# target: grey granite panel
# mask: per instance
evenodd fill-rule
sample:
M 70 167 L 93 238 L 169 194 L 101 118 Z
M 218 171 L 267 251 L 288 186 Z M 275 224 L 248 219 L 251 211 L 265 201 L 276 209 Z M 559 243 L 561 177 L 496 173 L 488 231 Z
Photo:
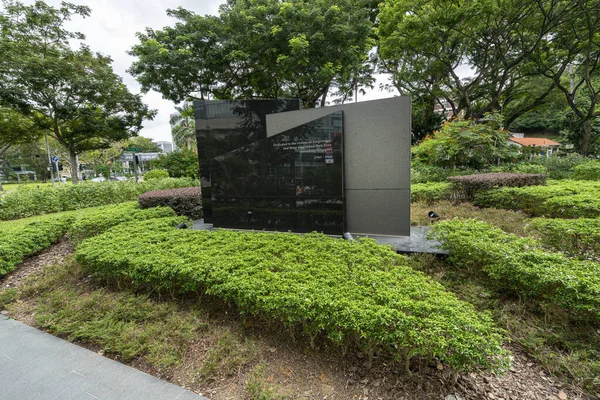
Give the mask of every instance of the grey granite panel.
M 346 190 L 347 230 L 352 233 L 403 236 L 410 236 L 410 189 L 402 189 L 400 190 Z

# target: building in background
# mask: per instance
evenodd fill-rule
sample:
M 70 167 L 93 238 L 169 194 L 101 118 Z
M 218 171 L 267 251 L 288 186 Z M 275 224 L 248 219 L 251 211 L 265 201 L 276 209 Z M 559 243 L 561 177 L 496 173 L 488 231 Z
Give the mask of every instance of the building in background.
M 172 142 L 164 141 L 159 141 L 157 142 L 156 142 L 159 148 L 160 147 L 164 153 L 169 153 L 173 151 L 174 151 L 174 146 Z

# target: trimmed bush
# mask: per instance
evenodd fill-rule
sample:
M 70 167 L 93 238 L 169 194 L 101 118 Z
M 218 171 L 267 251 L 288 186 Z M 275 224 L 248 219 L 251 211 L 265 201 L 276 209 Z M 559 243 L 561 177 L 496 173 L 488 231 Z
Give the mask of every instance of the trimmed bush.
M 75 243 L 84 238 L 96 235 L 115 225 L 125 222 L 138 222 L 146 219 L 164 217 L 175 217 L 174 211 L 166 207 L 162 207 L 145 210 L 141 210 L 136 202 L 118 204 L 28 218 L 7 222 L 0 222 L 0 277 L 14 270 L 16 265 L 22 262 L 26 256 L 30 256 L 48 247 L 59 240 L 67 233 L 70 240 Z M 177 223 L 188 220 L 187 218 L 176 217 Z
M 136 200 L 140 194 L 153 190 L 193 186 L 198 182 L 188 178 L 173 179 L 169 178 L 160 180 L 153 180 L 136 184 L 135 182 L 103 182 L 99 183 L 87 182 L 81 184 L 56 187 L 30 188 L 9 192 L 0 198 L 0 220 L 9 220 L 39 215 L 119 203 Z
M 546 176 L 542 174 L 499 173 L 488 173 L 482 174 L 450 177 L 447 179 L 454 184 L 455 189 L 460 197 L 471 202 L 478 192 L 495 188 L 504 187 L 517 187 L 541 185 L 546 184 Z
M 14 270 L 15 266 L 23 261 L 25 257 L 36 253 L 46 248 L 63 237 L 72 221 L 73 217 L 70 213 L 24 219 L 18 221 L 4 222 L 0 223 L 0 277 Z
M 68 230 L 68 236 L 71 242 L 77 243 L 85 238 L 91 237 L 97 235 L 118 224 L 130 222 L 137 223 L 144 220 L 157 218 L 172 217 L 176 216 L 175 212 L 169 207 L 160 207 L 144 210 L 140 208 L 137 202 L 129 202 L 116 205 L 111 205 L 86 209 L 82 210 L 76 212 L 74 220 Z M 180 222 L 185 219 L 179 218 Z
M 578 180 L 591 180 L 600 181 L 600 162 L 596 161 L 588 162 L 575 166 L 573 169 L 572 178 Z
M 454 193 L 453 186 L 451 183 L 445 182 L 429 182 L 427 183 L 411 184 L 411 201 L 415 202 L 418 201 L 424 201 L 431 202 L 441 200 L 447 200 L 452 198 Z
M 475 205 L 482 207 L 490 207 L 524 211 L 534 216 L 543 216 L 561 218 L 570 217 L 568 218 L 587 217 L 599 215 L 600 205 L 600 181 L 581 181 L 563 180 L 561 181 L 549 181 L 547 186 L 537 186 L 518 188 L 502 188 L 478 193 L 474 201 Z
M 484 222 L 473 220 L 450 220 L 437 223 L 431 230 L 430 236 L 440 241 L 444 249 L 450 251 L 450 261 L 461 267 L 481 269 L 493 279 L 498 286 L 512 291 L 520 295 L 536 297 L 547 304 L 556 305 L 571 312 L 578 313 L 580 317 L 600 320 L 600 263 L 573 260 L 559 253 L 551 253 L 544 250 L 538 241 L 530 238 L 522 238 L 505 232 Z
M 141 208 L 148 208 L 160 206 L 171 207 L 179 215 L 183 215 L 193 219 L 198 219 L 202 217 L 202 207 L 201 188 L 197 187 L 189 187 L 184 188 L 165 190 L 156 190 L 145 193 L 139 196 L 138 200 Z
M 570 256 L 574 257 L 594 259 L 600 259 L 600 219 L 581 218 L 577 219 L 556 219 L 536 218 L 531 221 L 527 228 L 536 237 L 546 246 L 565 253 Z
M 77 247 L 76 260 L 98 276 L 121 279 L 154 289 L 184 293 L 207 293 L 237 306 L 240 312 L 279 322 L 293 330 L 300 326 L 311 339 L 311 345 L 319 335 L 345 347 L 358 345 L 371 356 L 376 352 L 388 352 L 407 361 L 416 356 L 436 357 L 458 371 L 481 367 L 497 370 L 507 367 L 506 351 L 502 347 L 502 336 L 487 313 L 479 313 L 469 304 L 459 300 L 441 285 L 423 274 L 408 267 L 406 257 L 398 255 L 391 247 L 378 245 L 369 239 L 350 242 L 315 233 L 304 236 L 286 233 L 175 230 L 170 220 L 156 219 L 133 225 L 120 225 L 99 236 L 85 240 Z
M 157 180 L 167 178 L 169 178 L 169 174 L 168 171 L 159 169 L 155 169 L 148 172 L 144 175 L 144 181 Z

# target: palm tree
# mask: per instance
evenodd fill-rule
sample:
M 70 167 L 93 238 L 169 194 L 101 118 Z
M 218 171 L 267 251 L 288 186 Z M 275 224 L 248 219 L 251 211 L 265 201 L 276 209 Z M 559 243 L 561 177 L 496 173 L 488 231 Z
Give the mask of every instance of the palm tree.
M 185 149 L 196 152 L 197 150 L 196 146 L 195 125 L 193 103 L 185 102 L 182 107 L 175 107 L 178 113 L 172 114 L 170 120 L 172 137 L 176 147 Z

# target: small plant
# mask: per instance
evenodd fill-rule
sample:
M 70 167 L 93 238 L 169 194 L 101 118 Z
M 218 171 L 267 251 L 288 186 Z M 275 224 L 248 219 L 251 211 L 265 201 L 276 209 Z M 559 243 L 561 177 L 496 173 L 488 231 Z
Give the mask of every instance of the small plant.
M 278 393 L 278 387 L 266 381 L 265 376 L 265 364 L 257 364 L 249 373 L 246 383 L 246 391 L 250 400 L 284 400 L 289 397 Z
M 168 171 L 159 169 L 153 169 L 145 174 L 144 177 L 144 181 L 157 180 L 163 179 L 165 178 L 169 178 L 169 174 Z
M 572 172 L 573 179 L 580 180 L 591 180 L 600 181 L 600 161 L 591 161 L 575 166 L 573 169 L 573 174 Z
M 527 229 L 535 236 L 541 240 L 543 244 L 557 251 L 563 252 L 569 256 L 584 259 L 600 259 L 600 219 L 596 218 L 562 219 L 554 219 L 538 218 L 532 220 Z

